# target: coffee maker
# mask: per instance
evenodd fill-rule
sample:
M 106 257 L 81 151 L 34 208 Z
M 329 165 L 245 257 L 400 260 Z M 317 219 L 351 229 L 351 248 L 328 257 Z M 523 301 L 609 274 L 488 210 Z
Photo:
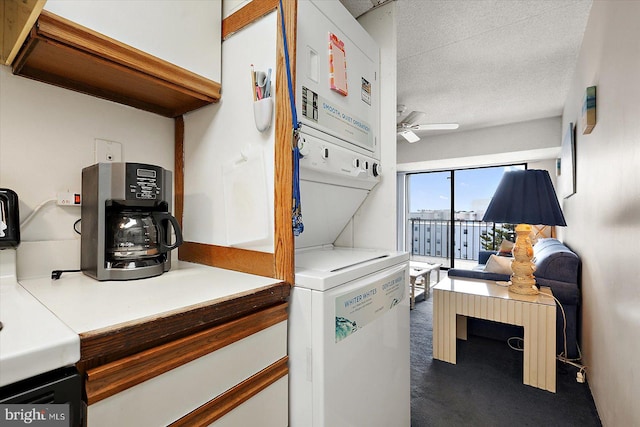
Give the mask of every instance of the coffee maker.
M 172 173 L 158 166 L 138 163 L 98 163 L 83 169 L 82 173 L 81 244 L 81 269 L 83 273 L 98 280 L 127 280 L 145 278 L 159 275 L 169 270 L 171 266 L 171 251 L 183 243 L 181 230 L 176 218 L 171 215 L 172 185 Z M 171 243 L 172 229 L 175 233 L 175 242 Z

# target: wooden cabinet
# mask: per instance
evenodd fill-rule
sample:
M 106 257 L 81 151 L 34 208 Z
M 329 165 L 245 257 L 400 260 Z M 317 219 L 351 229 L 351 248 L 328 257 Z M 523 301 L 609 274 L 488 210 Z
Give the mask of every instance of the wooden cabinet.
M 76 365 L 83 378 L 83 398 L 88 407 L 86 418 L 89 426 L 166 425 L 179 421 L 183 425 L 224 423 L 262 413 L 246 409 L 269 402 L 269 416 L 275 423 L 248 422 L 234 425 L 286 425 L 287 409 L 287 303 L 291 289 L 288 283 L 268 278 L 177 261 L 168 273 L 144 280 L 99 282 L 81 273 L 69 273 L 55 283 L 47 276 L 23 280 L 21 285 L 80 336 L 80 359 Z M 145 422 L 137 422 L 142 416 Z
M 111 0 L 47 0 L 43 9 L 126 45 L 211 80 L 220 82 L 221 50 L 221 16 L 222 2 L 218 0 L 201 0 L 125 1 L 115 2 Z
M 129 46 L 43 10 L 26 41 L 12 65 L 15 74 L 74 90 L 169 117 L 175 117 L 217 101 L 220 96 L 220 84 Z
M 224 164 L 237 165 L 247 160 L 253 161 L 262 154 L 264 160 L 266 183 L 267 213 L 258 213 L 257 209 L 250 212 L 260 214 L 259 221 L 269 214 L 265 242 L 263 247 L 256 247 L 254 241 L 244 247 L 231 246 L 224 231 L 226 226 L 221 214 L 214 220 L 215 210 L 206 218 L 197 213 L 211 233 L 204 233 L 198 240 L 186 238 L 179 250 L 179 259 L 279 279 L 293 284 L 295 279 L 294 253 L 295 249 L 291 218 L 291 206 L 293 182 L 293 162 L 291 146 L 292 123 L 282 37 L 278 0 L 250 1 L 223 20 L 222 25 L 225 76 L 232 76 L 231 89 L 225 83 L 225 102 L 212 108 L 203 109 L 176 121 L 175 216 L 185 221 L 185 229 L 194 223 L 191 213 L 185 211 L 185 198 L 197 196 L 207 201 L 199 207 L 202 211 L 211 207 L 222 210 L 225 204 L 223 191 L 207 189 L 203 194 L 195 191 L 194 178 L 204 182 L 222 183 Z M 255 129 L 251 91 L 247 91 L 249 71 L 248 65 L 252 63 L 261 68 L 273 67 L 272 81 L 274 92 L 274 120 L 271 130 L 261 133 Z M 292 74 L 295 78 L 295 53 L 297 0 L 285 0 L 283 6 Z M 194 166 L 194 161 L 205 162 L 207 175 L 217 178 L 207 180 L 198 175 L 202 169 Z M 217 156 L 214 163 L 206 163 L 203 151 L 213 152 Z M 268 47 L 269 51 L 260 51 L 260 46 L 273 37 L 275 41 Z M 198 132 L 206 129 L 208 141 Z M 219 120 L 220 125 L 214 129 L 213 119 Z M 228 132 L 219 129 L 230 128 L 236 123 L 236 127 Z M 193 198 L 186 203 L 194 208 Z M 192 134 L 185 138 L 185 129 Z M 227 119 L 233 115 L 233 121 Z
M 92 368 L 86 371 L 85 391 L 88 405 L 87 426 L 191 425 L 237 425 L 241 421 L 242 425 L 287 426 L 288 400 L 287 373 L 287 304 L 283 303 L 239 318 Z M 268 410 L 263 410 L 264 403 L 268 401 Z
M 0 59 L 2 64 L 10 65 L 16 56 L 28 33 L 44 6 L 46 0 L 3 0 L 0 4 L 0 22 L 2 22 L 2 27 L 0 30 Z

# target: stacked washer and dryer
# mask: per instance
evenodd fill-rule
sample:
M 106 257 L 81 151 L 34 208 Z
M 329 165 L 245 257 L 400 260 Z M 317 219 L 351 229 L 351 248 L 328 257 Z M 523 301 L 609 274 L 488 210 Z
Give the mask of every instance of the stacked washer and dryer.
M 290 299 L 289 334 L 290 426 L 410 426 L 409 333 L 409 253 L 386 250 L 334 246 L 335 241 L 381 177 L 378 133 L 379 111 L 379 51 L 375 42 L 339 2 L 299 1 L 298 5 L 297 72 L 296 101 L 298 117 L 302 125 L 299 142 L 300 154 L 300 191 L 305 232 L 296 237 L 295 282 Z

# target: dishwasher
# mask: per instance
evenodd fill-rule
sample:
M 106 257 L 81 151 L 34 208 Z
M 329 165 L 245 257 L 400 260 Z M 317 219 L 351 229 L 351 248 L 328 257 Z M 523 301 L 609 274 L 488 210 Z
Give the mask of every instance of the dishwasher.
M 35 409 L 44 420 L 50 421 L 49 425 L 55 425 L 77 427 L 82 425 L 82 403 L 81 396 L 82 384 L 80 375 L 74 367 L 66 367 L 32 377 L 0 388 L 0 426 L 4 424 L 8 417 L 12 417 L 11 413 L 15 414 L 14 421 L 22 414 L 29 413 Z M 24 422 L 28 422 L 25 417 Z

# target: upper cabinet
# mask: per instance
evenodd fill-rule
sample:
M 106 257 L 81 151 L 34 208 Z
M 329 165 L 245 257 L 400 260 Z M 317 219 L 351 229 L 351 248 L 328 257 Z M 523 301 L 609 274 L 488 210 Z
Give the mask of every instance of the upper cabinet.
M 0 21 L 3 25 L 0 29 L 0 59 L 2 64 L 9 65 L 13 60 L 17 54 L 19 49 L 26 38 L 31 27 L 42 10 L 46 0 L 2 0 L 0 3 Z
M 175 117 L 220 100 L 220 84 L 213 78 L 220 78 L 221 24 L 220 1 L 186 0 L 120 2 L 106 1 L 66 1 L 50 0 L 29 32 L 25 42 L 12 64 L 13 73 L 117 102 L 169 117 Z
M 144 0 L 128 1 L 98 0 L 48 0 L 44 6 L 45 10 L 127 45 L 211 80 L 220 82 L 221 58 L 221 0 Z

